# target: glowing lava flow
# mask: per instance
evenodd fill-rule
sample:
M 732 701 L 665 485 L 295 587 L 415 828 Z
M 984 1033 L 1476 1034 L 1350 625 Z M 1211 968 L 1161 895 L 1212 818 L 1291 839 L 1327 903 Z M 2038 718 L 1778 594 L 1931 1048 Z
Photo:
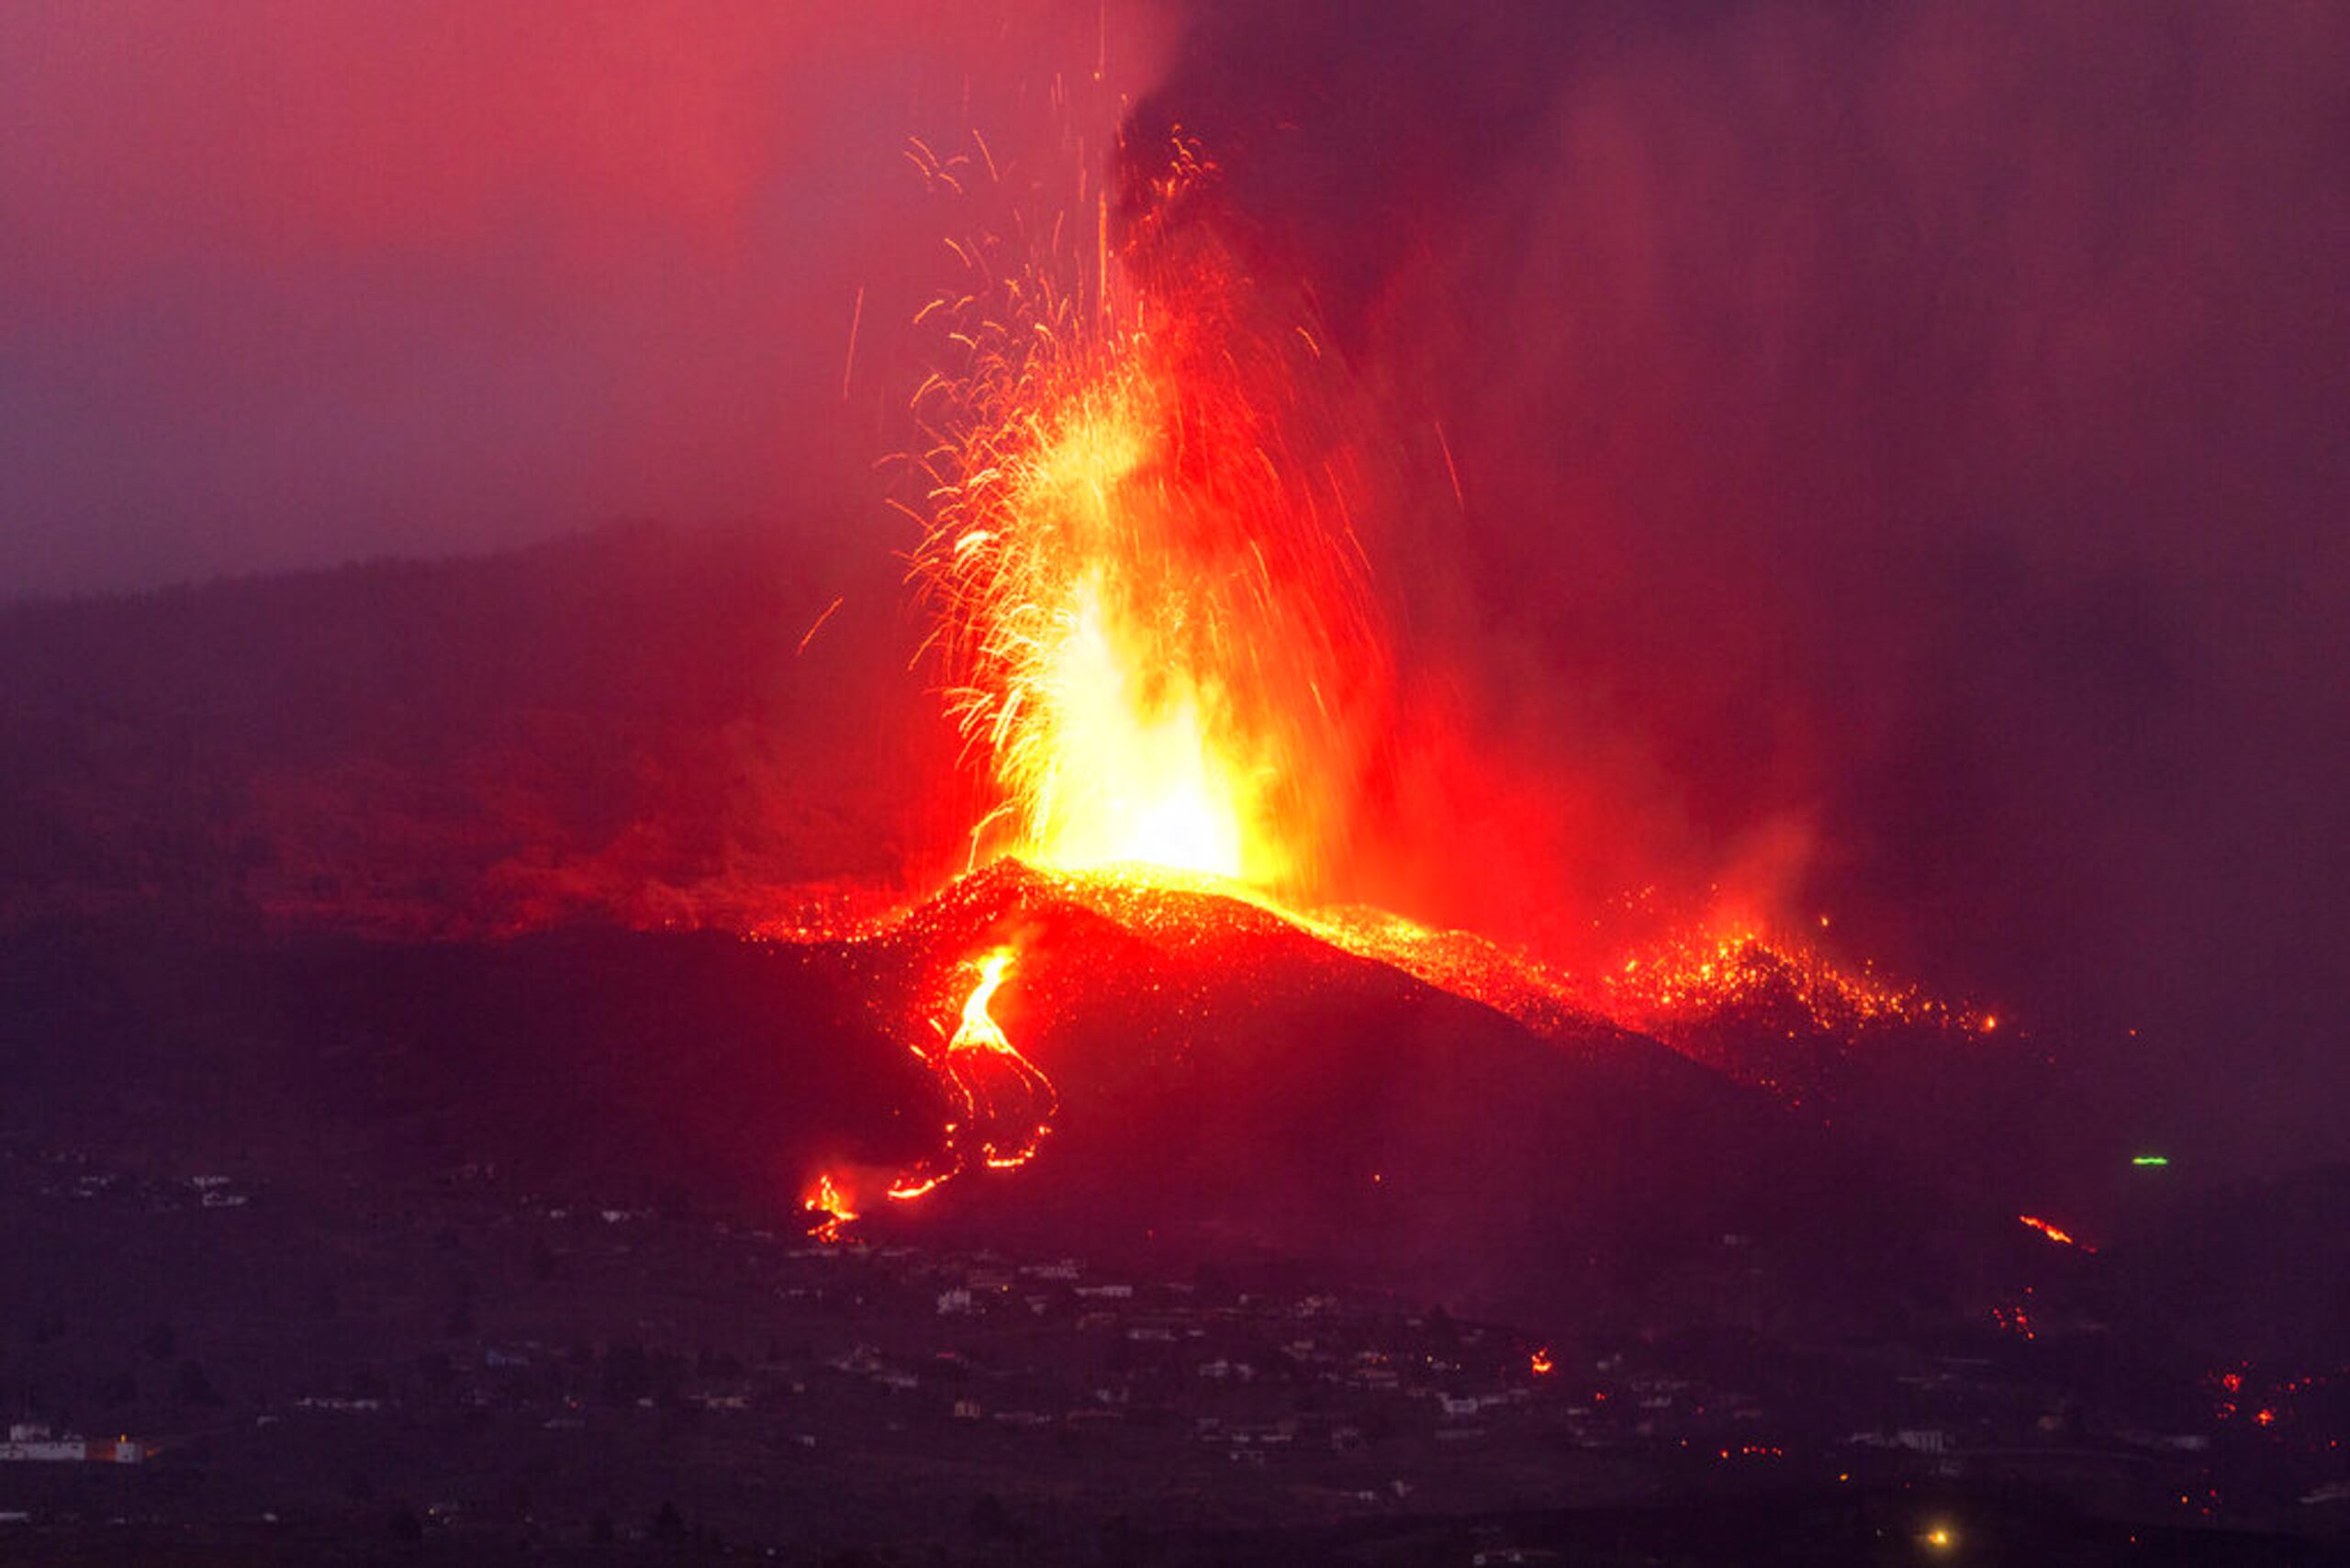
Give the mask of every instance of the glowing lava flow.
M 1014 1047 L 990 1013 L 990 1004 L 1016 957 L 1013 948 L 999 947 L 977 960 L 978 979 L 961 1007 L 957 1026 L 936 1051 L 913 1049 L 946 1090 L 955 1113 L 943 1129 L 946 1163 L 939 1169 L 927 1162 L 887 1183 L 886 1197 L 901 1203 L 923 1197 L 976 1163 L 991 1170 L 1016 1168 L 1034 1157 L 1059 1104 L 1051 1081 Z M 830 1172 L 822 1173 L 802 1207 L 825 1216 L 809 1234 L 827 1245 L 843 1239 L 846 1226 L 860 1217 Z
M 2030 1215 L 2019 1215 L 2018 1218 L 2020 1223 L 2038 1232 L 2052 1241 L 2065 1246 L 2076 1248 L 2085 1252 L 2094 1252 L 2097 1249 L 2082 1242 L 2065 1230 L 2041 1217 Z
M 802 1208 L 812 1214 L 822 1215 L 823 1218 L 811 1228 L 809 1235 L 824 1243 L 831 1244 L 841 1240 L 845 1227 L 860 1216 L 850 1206 L 829 1172 L 820 1173 L 814 1190 L 803 1199 Z
M 1013 1047 L 990 1013 L 990 1005 L 1013 958 L 1012 948 L 999 948 L 979 960 L 979 980 L 961 1009 L 959 1024 L 941 1052 L 923 1058 L 948 1085 L 960 1114 L 946 1128 L 948 1149 L 961 1168 L 972 1151 L 988 1169 L 1013 1169 L 1033 1157 L 1058 1107 L 1058 1095 L 1048 1079 Z M 938 1179 L 924 1179 L 923 1192 L 935 1185 Z

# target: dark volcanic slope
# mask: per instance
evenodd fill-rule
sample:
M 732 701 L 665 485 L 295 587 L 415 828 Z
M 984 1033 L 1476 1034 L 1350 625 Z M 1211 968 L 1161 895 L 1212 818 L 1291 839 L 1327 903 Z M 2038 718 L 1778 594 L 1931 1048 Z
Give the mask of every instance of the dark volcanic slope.
M 1572 1042 L 1537 1038 L 1498 1014 L 1332 947 L 1263 912 L 1200 892 L 1099 893 L 1006 863 L 959 884 L 908 923 L 934 950 L 973 952 L 1015 938 L 1022 955 L 993 1011 L 1010 1034 L 1060 1085 L 1064 1112 L 1033 1167 L 938 1195 L 907 1217 L 917 1227 L 956 1217 L 1039 1241 L 1055 1236 L 1222 1257 L 1317 1255 L 1488 1299 L 1545 1295 L 1587 1282 L 1658 1284 L 1686 1268 L 1711 1268 L 1725 1232 L 1768 1238 L 1841 1282 L 1852 1259 L 1886 1270 L 1876 1236 L 1935 1224 L 1930 1200 L 1891 1172 L 1869 1170 L 1824 1129 L 1643 1037 L 1597 1025 Z
M 25 1088 L 6 1112 L 10 1130 L 73 1143 L 117 1142 L 150 1161 L 224 1164 L 296 1183 L 384 1182 L 492 1161 L 511 1180 L 610 1196 L 712 1204 L 789 1224 L 807 1178 L 822 1165 L 902 1170 L 936 1148 L 946 1102 L 909 1046 L 960 1003 L 971 958 L 1009 942 L 1019 953 L 994 1015 L 1058 1086 L 1063 1109 L 1040 1155 L 1025 1169 L 974 1174 L 867 1221 L 870 1233 L 986 1238 L 1178 1263 L 1302 1260 L 1458 1300 L 1525 1305 L 1587 1286 L 1705 1292 L 1725 1232 L 1758 1238 L 1823 1296 L 1883 1266 L 1875 1235 L 1933 1223 L 1922 1193 L 1869 1171 L 1817 1126 L 1641 1037 L 1602 1030 L 1566 1050 L 1484 1009 L 1332 948 L 1262 912 L 1201 893 L 1126 893 L 1110 901 L 1007 863 L 956 885 L 879 939 L 800 946 L 699 934 L 580 930 L 478 943 L 406 945 L 328 937 L 208 953 L 106 933 L 11 948 L 7 1046 Z
M 254 948 L 191 948 L 110 927 L 7 945 L 0 1021 L 13 1081 L 6 1124 L 60 1146 L 104 1148 L 168 1170 L 203 1161 L 293 1181 L 387 1186 L 488 1161 L 523 1183 L 556 1183 L 624 1202 L 666 1195 L 733 1204 L 774 1204 L 793 1187 L 811 1148 L 858 1142 L 882 1159 L 920 1152 L 908 1111 L 931 1094 L 927 1077 L 896 1040 L 875 1032 L 820 956 L 712 935 L 589 929 L 480 943 L 393 944 L 321 937 Z

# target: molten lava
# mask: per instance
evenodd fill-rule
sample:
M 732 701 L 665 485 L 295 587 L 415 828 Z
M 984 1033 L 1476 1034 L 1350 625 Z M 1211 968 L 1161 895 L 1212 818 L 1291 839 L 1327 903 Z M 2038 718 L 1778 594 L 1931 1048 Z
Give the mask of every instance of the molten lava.
M 949 1042 L 949 1050 L 979 1048 L 1017 1055 L 990 1013 L 990 1004 L 1013 958 L 1013 950 L 1005 948 L 990 953 L 979 961 L 979 980 L 963 1005 L 957 1028 Z
M 936 1050 L 913 1049 L 943 1086 L 953 1111 L 942 1132 L 943 1163 L 926 1162 L 888 1182 L 883 1190 L 888 1199 L 903 1203 L 923 1197 L 976 1164 L 990 1170 L 1014 1169 L 1033 1158 L 1050 1126 L 1059 1101 L 1050 1080 L 1013 1047 L 989 1010 L 1016 956 L 1013 947 L 998 947 L 976 960 L 977 980 L 962 1004 L 952 1034 L 936 1025 L 945 1041 Z M 821 1241 L 836 1242 L 860 1215 L 828 1171 L 803 1203 L 804 1209 L 825 1216 L 810 1233 Z
M 958 1025 L 941 1052 L 923 1057 L 948 1087 L 958 1115 L 946 1126 L 947 1148 L 960 1170 L 973 1155 L 987 1167 L 999 1170 L 1018 1167 L 1034 1156 L 1058 1107 L 1058 1096 L 1049 1080 L 1014 1048 L 992 1016 L 989 1007 L 1014 957 L 1012 948 L 999 948 L 979 960 L 979 980 L 961 1008 Z M 923 1177 L 925 1191 L 945 1177 Z
M 829 1172 L 819 1173 L 814 1189 L 802 1200 L 804 1210 L 824 1216 L 809 1232 L 811 1237 L 828 1245 L 841 1241 L 846 1227 L 860 1216 L 849 1204 Z
M 2053 1242 L 2093 1253 L 2097 1249 L 2078 1240 L 2075 1236 L 2046 1219 L 2032 1215 L 2019 1215 L 2019 1223 L 2038 1232 Z

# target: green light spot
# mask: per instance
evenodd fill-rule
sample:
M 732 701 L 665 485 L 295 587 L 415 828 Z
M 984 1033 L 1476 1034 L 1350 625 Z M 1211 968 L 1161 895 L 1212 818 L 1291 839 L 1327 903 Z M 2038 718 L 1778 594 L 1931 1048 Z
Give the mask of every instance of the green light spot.
M 2132 1164 L 2137 1167 L 2166 1167 L 2169 1162 L 2165 1156 L 2158 1155 L 2141 1155 L 2133 1157 Z

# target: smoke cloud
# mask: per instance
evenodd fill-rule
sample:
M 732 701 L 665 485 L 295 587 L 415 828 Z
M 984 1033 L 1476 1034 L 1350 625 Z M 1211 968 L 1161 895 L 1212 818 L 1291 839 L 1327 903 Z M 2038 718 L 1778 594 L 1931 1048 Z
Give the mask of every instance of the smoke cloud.
M 2341 928 L 2350 747 L 2334 674 L 2344 666 L 2350 324 L 2340 283 L 2350 259 L 2350 21 L 2325 6 L 2221 11 L 2188 5 L 1361 6 L 1206 5 L 1142 121 L 1180 122 L 1224 151 L 1261 264 L 1312 278 L 1331 332 L 1383 394 L 1420 482 L 1412 515 L 1392 520 L 1383 565 L 1420 688 L 1403 734 L 1396 818 L 1434 841 L 1395 874 L 1422 904 L 1564 947 L 1650 898 L 1834 922 L 1830 941 L 2018 1011 L 2047 1033 L 2101 1041 L 2115 1081 L 2143 1086 L 2148 1115 L 2202 1104 L 2234 1139 L 2335 1148 L 2326 1118 L 2288 1110 L 2299 1092 L 2344 1090 L 2326 1040 L 2349 1000 L 2329 949 Z

